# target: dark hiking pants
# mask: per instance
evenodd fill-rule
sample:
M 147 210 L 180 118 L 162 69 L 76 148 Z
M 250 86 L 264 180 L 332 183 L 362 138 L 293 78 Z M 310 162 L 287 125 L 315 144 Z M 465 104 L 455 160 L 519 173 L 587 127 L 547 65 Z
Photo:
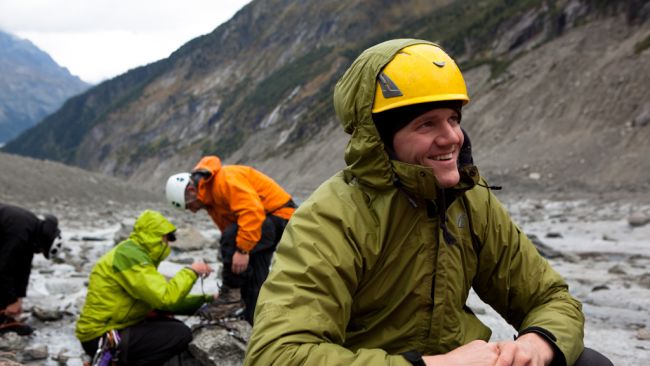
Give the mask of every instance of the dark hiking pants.
M 607 358 L 605 356 L 594 350 L 589 348 L 585 348 L 583 352 L 579 357 L 574 366 L 613 366 L 613 363 Z
M 288 221 L 282 218 L 268 214 L 262 226 L 262 233 L 260 241 L 249 254 L 249 263 L 246 271 L 238 275 L 232 272 L 232 258 L 236 250 L 237 225 L 233 224 L 223 232 L 220 242 L 220 246 L 223 263 L 223 270 L 222 274 L 224 287 L 229 288 L 239 288 L 245 307 L 243 317 L 247 321 L 253 326 L 253 317 L 258 296 L 262 285 L 268 276 L 272 258 L 285 227 Z
M 160 317 L 145 320 L 137 324 L 119 331 L 121 338 L 118 357 L 119 365 L 140 366 L 159 366 L 174 356 L 186 350 L 192 339 L 192 334 L 190 328 L 182 322 L 172 318 Z M 100 338 L 96 339 L 82 343 L 82 347 L 88 356 L 94 357 Z

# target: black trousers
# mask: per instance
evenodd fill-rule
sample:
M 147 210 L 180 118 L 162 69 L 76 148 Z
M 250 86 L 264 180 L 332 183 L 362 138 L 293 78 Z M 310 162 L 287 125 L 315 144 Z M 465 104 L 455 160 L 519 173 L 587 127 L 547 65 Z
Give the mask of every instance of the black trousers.
M 239 288 L 243 300 L 245 305 L 244 318 L 253 326 L 253 317 L 258 296 L 262 285 L 268 276 L 272 258 L 276 248 L 288 221 L 282 218 L 268 214 L 262 226 L 262 235 L 260 240 L 253 250 L 249 254 L 249 262 L 247 270 L 239 275 L 232 272 L 232 258 L 236 250 L 236 239 L 238 227 L 235 223 L 223 232 L 220 242 L 220 247 L 223 264 L 223 270 L 222 274 L 224 287 L 231 288 Z
M 579 357 L 574 366 L 613 366 L 613 363 L 606 357 L 600 353 L 594 350 L 589 348 L 585 348 L 583 352 Z
M 142 322 L 127 328 L 118 331 L 121 337 L 121 342 L 119 348 L 118 365 L 141 366 L 159 366 L 174 356 L 186 350 L 192 339 L 192 333 L 189 327 L 182 322 L 173 318 L 161 317 L 160 318 L 146 319 Z M 85 353 L 92 358 L 95 354 L 99 343 L 99 338 L 81 343 Z

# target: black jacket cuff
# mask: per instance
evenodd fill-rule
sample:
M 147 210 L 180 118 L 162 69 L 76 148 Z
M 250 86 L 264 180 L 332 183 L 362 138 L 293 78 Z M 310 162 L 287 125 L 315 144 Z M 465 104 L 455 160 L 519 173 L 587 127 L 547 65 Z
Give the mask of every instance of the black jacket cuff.
M 410 351 L 402 353 L 401 355 L 414 366 L 426 366 L 424 361 L 423 361 L 421 353 L 417 351 L 413 350 L 414 351 Z

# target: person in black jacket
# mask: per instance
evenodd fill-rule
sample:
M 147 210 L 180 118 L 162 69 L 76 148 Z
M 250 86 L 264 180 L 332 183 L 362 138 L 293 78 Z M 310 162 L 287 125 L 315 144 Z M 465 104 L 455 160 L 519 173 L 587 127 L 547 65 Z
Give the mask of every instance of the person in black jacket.
M 22 312 L 22 300 L 26 295 L 29 278 L 31 271 L 31 263 L 35 253 L 42 253 L 48 260 L 51 254 L 60 249 L 60 241 L 54 244 L 55 240 L 60 238 L 60 231 L 58 225 L 58 219 L 52 215 L 45 215 L 42 220 L 29 210 L 16 206 L 0 203 L 0 333 L 14 331 L 22 335 L 32 334 L 33 330 L 28 326 L 16 320 Z

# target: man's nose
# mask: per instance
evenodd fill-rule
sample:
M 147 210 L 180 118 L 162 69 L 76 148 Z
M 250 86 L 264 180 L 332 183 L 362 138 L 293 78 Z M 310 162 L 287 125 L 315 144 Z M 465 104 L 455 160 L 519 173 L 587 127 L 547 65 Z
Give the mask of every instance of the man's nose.
M 436 144 L 443 146 L 455 144 L 460 144 L 460 137 L 458 132 L 452 125 L 448 123 L 444 123 L 440 129 L 438 135 L 435 139 Z

